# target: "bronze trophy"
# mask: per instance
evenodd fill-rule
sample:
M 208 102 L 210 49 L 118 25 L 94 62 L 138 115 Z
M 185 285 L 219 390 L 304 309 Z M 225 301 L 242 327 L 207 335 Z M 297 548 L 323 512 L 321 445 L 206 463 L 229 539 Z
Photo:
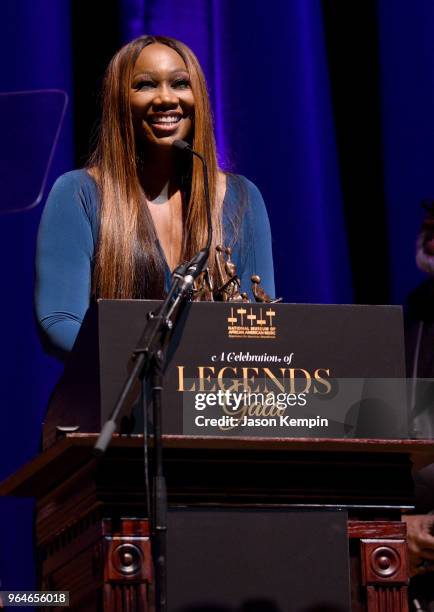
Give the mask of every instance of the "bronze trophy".
M 193 291 L 193 301 L 246 302 L 250 301 L 247 293 L 242 291 L 240 278 L 238 277 L 235 263 L 231 260 L 232 250 L 230 247 L 216 246 L 216 263 L 219 282 L 217 287 L 214 288 L 208 269 L 199 276 L 195 283 Z M 281 301 L 281 298 L 276 299 L 270 297 L 260 285 L 260 277 L 257 275 L 251 275 L 252 288 L 252 292 L 256 302 L 261 303 L 276 303 Z

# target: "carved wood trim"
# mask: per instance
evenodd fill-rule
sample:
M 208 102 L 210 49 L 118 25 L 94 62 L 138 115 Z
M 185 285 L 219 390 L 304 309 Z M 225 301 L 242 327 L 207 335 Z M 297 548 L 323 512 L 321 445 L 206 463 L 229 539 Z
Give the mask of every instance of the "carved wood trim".
M 367 586 L 367 608 L 368 612 L 408 612 L 408 595 L 406 587 L 382 588 L 374 586 Z
M 360 561 L 360 572 L 359 576 L 352 575 L 352 582 L 359 583 L 359 588 L 365 591 L 366 612 L 408 612 L 408 575 L 409 570 L 405 523 L 398 521 L 389 522 L 383 521 L 348 521 L 348 536 L 359 549 Z
M 361 539 L 361 545 L 362 567 L 362 579 L 364 585 L 385 583 L 404 584 L 408 584 L 408 564 L 406 540 L 386 539 Z
M 132 583 L 128 585 L 106 583 L 104 586 L 103 595 L 103 608 L 104 612 L 153 612 L 154 609 L 148 603 L 148 592 L 145 584 Z
M 153 580 L 151 544 L 149 530 L 149 522 L 145 519 L 122 519 L 115 521 L 108 519 L 103 519 L 103 528 L 102 557 L 104 587 L 103 591 L 104 611 L 124 610 L 126 612 L 133 612 L 137 609 L 146 612 L 151 611 L 151 591 L 150 586 Z
M 406 524 L 401 521 L 364 521 L 348 520 L 348 537 L 352 539 L 373 538 L 390 538 L 405 539 L 406 535 Z
M 45 545 L 40 546 L 39 551 L 41 558 L 41 586 L 54 590 L 69 590 L 71 594 L 71 604 L 74 608 L 89 612 L 99 609 L 109 612 L 121 611 L 126 612 L 149 612 L 152 587 L 152 564 L 149 522 L 145 519 L 107 519 L 101 518 L 100 512 L 91 512 L 60 532 Z

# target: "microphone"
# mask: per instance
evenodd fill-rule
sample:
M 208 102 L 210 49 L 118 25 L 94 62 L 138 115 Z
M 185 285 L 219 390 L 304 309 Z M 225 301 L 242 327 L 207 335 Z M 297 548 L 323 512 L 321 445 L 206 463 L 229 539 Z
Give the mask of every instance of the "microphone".
M 183 140 L 178 139 L 173 142 L 172 145 L 173 146 L 178 149 L 182 151 L 186 151 L 188 150 L 192 152 L 193 150 L 190 144 L 187 142 Z M 198 155 L 200 154 L 195 153 Z
M 199 253 L 203 253 L 206 249 L 206 258 L 202 265 L 205 267 L 206 260 L 208 257 L 212 239 L 211 205 L 209 193 L 209 185 L 207 164 L 203 156 L 192 148 L 190 144 L 183 140 L 175 140 L 172 144 L 175 148 L 182 152 L 193 155 L 200 159 L 202 164 L 204 181 L 204 192 L 206 205 L 207 225 L 207 242 L 205 248 Z M 203 254 L 201 259 L 203 262 Z M 196 254 L 195 259 L 198 258 Z M 201 269 L 198 274 L 202 271 Z

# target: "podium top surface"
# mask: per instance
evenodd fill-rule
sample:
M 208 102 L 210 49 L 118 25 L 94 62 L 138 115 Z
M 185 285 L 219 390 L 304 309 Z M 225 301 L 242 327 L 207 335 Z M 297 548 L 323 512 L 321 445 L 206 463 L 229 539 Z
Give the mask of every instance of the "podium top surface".
M 348 455 L 353 453 L 370 455 L 377 454 L 405 455 L 411 460 L 415 468 L 419 469 L 434 462 L 434 440 L 335 439 L 321 438 L 267 438 L 203 437 L 172 435 L 165 435 L 162 440 L 168 457 L 171 451 L 179 451 L 187 453 L 197 451 L 222 453 L 222 460 L 225 453 L 258 451 L 258 460 L 261 452 L 290 454 L 295 453 L 336 453 Z M 141 459 L 143 443 L 143 435 L 125 436 L 115 435 L 105 456 L 100 460 L 93 457 L 93 447 L 97 439 L 97 434 L 69 434 L 24 465 L 0 484 L 0 496 L 36 497 L 40 498 L 47 494 L 51 488 L 64 481 L 72 473 L 89 464 L 113 458 L 131 457 Z

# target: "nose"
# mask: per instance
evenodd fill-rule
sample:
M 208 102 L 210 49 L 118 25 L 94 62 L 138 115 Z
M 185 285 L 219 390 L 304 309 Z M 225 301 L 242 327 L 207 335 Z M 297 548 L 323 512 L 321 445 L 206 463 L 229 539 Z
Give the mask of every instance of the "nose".
M 158 106 L 169 107 L 177 106 L 179 101 L 178 97 L 175 91 L 167 84 L 161 84 L 161 86 L 156 90 L 156 94 L 153 101 L 154 105 Z

